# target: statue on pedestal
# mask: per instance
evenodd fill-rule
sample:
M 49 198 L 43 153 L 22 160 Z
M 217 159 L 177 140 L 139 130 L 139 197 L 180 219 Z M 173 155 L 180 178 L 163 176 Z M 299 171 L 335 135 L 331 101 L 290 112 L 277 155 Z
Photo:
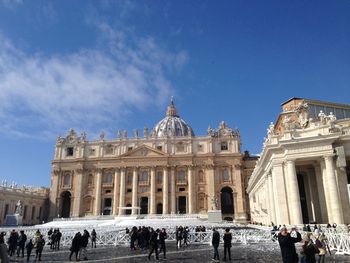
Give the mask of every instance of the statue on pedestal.
M 217 210 L 217 205 L 218 199 L 213 195 L 211 198 L 211 202 L 212 210 Z
M 20 215 L 22 215 L 23 211 L 23 208 L 21 200 L 18 200 L 17 205 L 16 203 L 16 207 L 15 214 Z

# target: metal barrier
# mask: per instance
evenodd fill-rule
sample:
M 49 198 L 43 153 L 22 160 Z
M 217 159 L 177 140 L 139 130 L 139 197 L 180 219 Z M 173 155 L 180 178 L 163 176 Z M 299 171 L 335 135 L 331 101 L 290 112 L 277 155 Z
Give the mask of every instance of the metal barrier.
M 258 226 L 258 228 L 239 226 L 233 226 L 229 224 L 221 224 L 223 225 L 206 226 L 206 232 L 195 232 L 195 226 L 189 226 L 188 243 L 193 244 L 211 244 L 212 231 L 212 227 L 216 227 L 222 238 L 225 228 L 227 227 L 231 228 L 232 238 L 232 244 L 242 244 L 246 245 L 264 243 L 271 243 L 276 242 L 272 236 L 270 228 Z M 130 243 L 130 236 L 126 233 L 125 228 L 113 226 L 115 227 L 96 227 L 95 229 L 97 233 L 96 243 L 100 246 L 128 246 Z M 350 255 L 350 235 L 347 233 L 337 233 L 333 230 L 325 230 L 324 232 L 328 240 L 329 248 L 337 254 Z M 73 228 L 64 228 L 60 229 L 62 234 L 61 243 L 61 247 L 70 247 L 75 234 L 79 231 L 82 233 L 84 228 L 71 227 Z M 160 227 L 166 228 L 168 236 L 167 241 L 176 241 L 176 229 L 174 225 L 165 226 L 164 225 Z M 17 230 L 24 230 L 28 238 L 34 238 L 38 228 L 32 227 L 21 227 Z M 44 237 L 47 243 L 48 241 L 47 233 L 50 229 L 46 228 L 41 228 L 40 231 Z M 8 233 L 5 239 L 7 239 L 12 228 L 0 228 L 0 231 L 4 231 Z M 302 237 L 306 232 L 301 231 Z M 89 230 L 93 229 L 89 226 Z M 220 241 L 223 242 L 221 237 Z

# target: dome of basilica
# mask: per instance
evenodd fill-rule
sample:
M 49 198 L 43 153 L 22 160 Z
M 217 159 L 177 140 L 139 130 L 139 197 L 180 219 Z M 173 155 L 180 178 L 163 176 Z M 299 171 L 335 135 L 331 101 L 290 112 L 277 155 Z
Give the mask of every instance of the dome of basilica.
M 172 137 L 190 136 L 194 136 L 194 134 L 192 129 L 182 118 L 181 119 L 177 113 L 173 100 L 171 100 L 171 102 L 167 109 L 166 116 L 166 117 L 157 123 L 153 129 L 152 134 L 152 136 L 157 138 Z

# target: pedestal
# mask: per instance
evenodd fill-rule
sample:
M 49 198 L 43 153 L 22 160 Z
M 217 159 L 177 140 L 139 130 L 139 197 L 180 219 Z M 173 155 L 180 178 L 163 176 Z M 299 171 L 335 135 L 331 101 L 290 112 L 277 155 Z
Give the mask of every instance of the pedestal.
M 222 217 L 221 210 L 209 210 L 208 213 L 208 221 L 212 223 L 218 223 L 222 222 Z
M 6 215 L 5 222 L 5 226 L 21 226 L 22 224 L 23 216 L 22 216 L 18 214 L 13 214 L 15 215 Z

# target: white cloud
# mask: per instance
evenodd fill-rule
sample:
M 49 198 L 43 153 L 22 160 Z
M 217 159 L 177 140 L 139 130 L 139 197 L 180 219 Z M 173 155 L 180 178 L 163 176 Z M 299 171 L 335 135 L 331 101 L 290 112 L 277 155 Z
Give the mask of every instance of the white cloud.
M 141 109 L 154 104 L 161 105 L 170 98 L 173 89 L 167 75 L 168 68 L 179 69 L 187 60 L 187 54 L 182 51 L 174 54 L 160 49 L 153 38 L 140 39 L 134 36 L 130 37 L 124 32 L 115 30 L 106 23 L 98 22 L 97 25 L 108 44 L 108 52 L 101 49 L 86 49 L 75 53 L 62 55 L 58 54 L 47 56 L 40 54 L 26 54 L 13 45 L 9 39 L 0 35 L 0 124 L 0 133 L 23 137 L 43 137 L 56 135 L 69 127 L 96 132 L 102 128 L 115 124 L 127 116 L 127 112 L 135 108 Z
M 23 0 L 0 0 L 0 5 L 4 6 L 5 8 L 12 9 L 12 10 L 16 8 L 18 6 L 23 4 Z

